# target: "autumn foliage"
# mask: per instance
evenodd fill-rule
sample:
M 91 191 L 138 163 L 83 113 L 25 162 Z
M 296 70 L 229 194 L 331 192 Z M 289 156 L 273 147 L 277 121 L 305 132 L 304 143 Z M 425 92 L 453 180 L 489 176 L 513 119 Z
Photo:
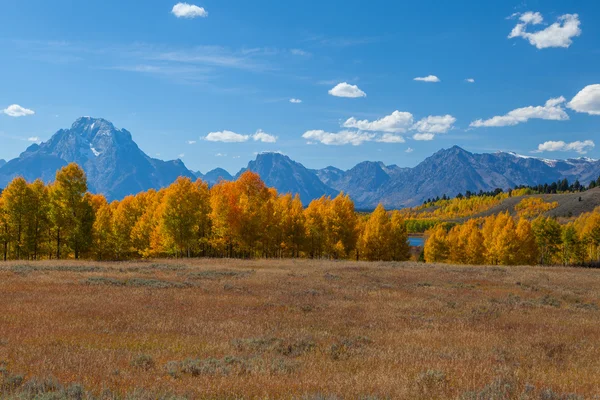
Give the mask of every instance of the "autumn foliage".
M 342 193 L 335 198 L 323 197 L 304 207 L 298 196 L 283 194 L 265 186 L 257 174 L 246 172 L 235 181 L 222 181 L 210 188 L 206 182 L 181 177 L 166 189 L 152 190 L 109 203 L 103 196 L 88 194 L 85 173 L 75 164 L 70 164 L 58 172 L 54 183 L 46 185 L 40 180 L 30 183 L 18 177 L 8 185 L 0 197 L 0 243 L 3 259 L 38 259 L 87 258 L 101 260 L 119 260 L 155 257 L 167 257 L 294 258 L 298 257 L 338 259 L 391 260 L 406 260 L 410 257 L 406 222 L 399 212 L 388 213 L 380 206 L 370 217 L 357 214 L 351 199 Z
M 600 259 L 600 215 L 598 211 L 584 214 L 572 222 L 562 226 L 556 219 L 539 215 L 531 221 L 524 216 L 530 213 L 520 213 L 522 216 L 517 220 L 507 213 L 502 213 L 484 218 L 470 220 L 464 224 L 455 226 L 449 229 L 441 224 L 429 231 L 424 251 L 426 262 L 443 262 L 461 264 L 522 265 L 574 264 L 597 263 Z M 530 204 L 542 204 L 536 201 Z

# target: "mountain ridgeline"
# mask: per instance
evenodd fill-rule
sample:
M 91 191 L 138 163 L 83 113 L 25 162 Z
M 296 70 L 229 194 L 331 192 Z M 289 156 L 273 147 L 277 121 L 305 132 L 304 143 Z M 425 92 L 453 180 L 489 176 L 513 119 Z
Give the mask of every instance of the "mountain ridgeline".
M 75 121 L 70 129 L 60 129 L 47 142 L 32 145 L 18 157 L 7 162 L 0 160 L 0 188 L 5 187 L 15 176 L 22 176 L 30 181 L 39 178 L 47 182 L 52 181 L 57 170 L 71 162 L 79 164 L 87 174 L 90 192 L 103 194 L 109 199 L 120 199 L 130 194 L 168 186 L 179 176 L 203 179 L 213 186 L 220 180 L 233 180 L 245 170 L 256 172 L 268 186 L 276 188 L 278 192 L 298 194 L 305 205 L 322 196 L 335 195 L 341 191 L 348 193 L 360 209 L 374 209 L 380 202 L 387 208 L 399 208 L 419 205 L 426 199 L 444 195 L 453 196 L 467 192 L 491 191 L 497 188 L 507 189 L 522 185 L 534 185 L 555 182 L 566 178 L 570 181 L 578 180 L 585 185 L 600 176 L 600 161 L 583 158 L 564 160 L 549 160 L 502 152 L 491 154 L 473 154 L 457 146 L 439 151 L 413 168 L 403 168 L 378 162 L 365 161 L 346 171 L 334 167 L 312 170 L 280 153 L 261 153 L 234 177 L 220 167 L 205 174 L 189 171 L 181 160 L 164 161 L 149 157 L 136 144 L 127 130 L 115 128 L 113 124 L 103 119 L 84 117 Z

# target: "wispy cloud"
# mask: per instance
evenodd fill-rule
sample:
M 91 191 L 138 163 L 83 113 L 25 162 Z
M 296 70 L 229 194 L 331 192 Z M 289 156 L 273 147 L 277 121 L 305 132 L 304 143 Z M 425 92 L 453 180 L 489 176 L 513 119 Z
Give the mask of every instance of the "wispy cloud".
M 433 75 L 427 75 L 429 76 L 422 77 L 418 77 L 414 78 L 414 81 L 419 81 L 431 83 L 436 83 L 440 82 L 440 80 L 437 76 Z
M 258 142 L 267 143 L 277 143 L 277 136 L 272 135 L 267 133 L 260 129 L 259 129 L 252 135 L 245 135 L 241 134 L 231 131 L 226 130 L 214 132 L 211 132 L 204 137 L 204 140 L 212 142 L 235 143 L 243 143 L 248 141 L 251 139 Z
M 276 56 L 281 52 L 277 49 L 263 48 L 244 48 L 236 49 L 220 46 L 196 46 L 192 47 L 141 43 L 135 43 L 127 45 L 114 45 L 102 43 L 92 43 L 57 41 L 4 40 L 2 44 L 15 47 L 20 57 L 42 62 L 71 64 L 78 63 L 87 68 L 119 71 L 149 75 L 171 80 L 179 83 L 204 84 L 208 85 L 208 81 L 217 81 L 223 72 L 239 70 L 251 73 L 276 73 L 281 69 L 277 65 L 280 60 Z
M 305 50 L 295 48 L 290 50 L 290 53 L 293 55 L 305 57 L 309 57 L 313 54 Z
M 304 40 L 304 42 L 308 42 L 325 47 L 335 47 L 342 48 L 370 44 L 378 42 L 382 40 L 382 37 L 377 36 L 363 37 L 330 37 L 323 35 L 314 35 Z

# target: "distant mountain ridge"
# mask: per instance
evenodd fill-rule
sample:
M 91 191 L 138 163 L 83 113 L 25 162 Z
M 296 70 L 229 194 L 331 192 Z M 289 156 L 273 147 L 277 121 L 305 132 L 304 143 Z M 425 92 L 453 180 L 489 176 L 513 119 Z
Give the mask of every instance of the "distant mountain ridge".
M 413 168 L 401 168 L 393 169 L 391 174 L 383 169 L 380 163 L 362 163 L 344 173 L 335 181 L 329 180 L 329 184 L 336 189 L 346 191 L 356 202 L 358 207 L 372 208 L 380 203 L 389 208 L 409 207 L 421 204 L 424 200 L 445 194 L 452 197 L 469 190 L 473 192 L 493 190 L 497 188 L 507 189 L 522 185 L 534 185 L 554 182 L 565 178 L 571 181 L 579 179 L 581 183 L 586 184 L 600 176 L 600 161 L 591 159 L 549 160 L 523 156 L 512 153 L 477 154 L 471 153 L 457 146 L 447 149 L 442 149 Z M 390 178 L 386 179 L 384 173 Z
M 333 196 L 337 195 L 338 191 L 333 189 L 319 179 L 316 173 L 306 168 L 301 164 L 292 160 L 288 156 L 278 153 L 262 153 L 257 155 L 256 160 L 250 162 L 247 168 L 241 170 L 236 176 L 237 177 L 247 170 L 257 173 L 268 186 L 276 188 L 281 193 L 287 193 L 298 194 L 302 202 L 306 205 L 315 199 L 324 196 Z
M 586 185 L 600 176 L 600 161 L 587 158 L 551 160 L 504 152 L 475 154 L 456 146 L 438 151 L 413 168 L 405 168 L 373 161 L 365 161 L 346 171 L 331 166 L 321 169 L 310 169 L 280 153 L 261 153 L 235 176 L 220 167 L 204 174 L 188 170 L 181 160 L 164 161 L 148 157 L 136 144 L 127 130 L 115 128 L 112 123 L 100 118 L 83 117 L 76 120 L 70 129 L 60 129 L 45 143 L 31 145 L 17 158 L 6 162 L 0 161 L 0 188 L 5 187 L 15 176 L 22 176 L 30 181 L 40 178 L 47 182 L 52 181 L 57 170 L 71 162 L 77 162 L 87 173 L 90 192 L 105 194 L 109 200 L 117 199 L 153 188 L 157 189 L 168 186 L 179 176 L 204 179 L 212 186 L 222 180 L 233 180 L 246 170 L 256 172 L 267 185 L 283 193 L 298 194 L 304 204 L 323 196 L 334 196 L 341 191 L 349 194 L 358 208 L 371 209 L 381 203 L 388 208 L 399 208 L 419 205 L 426 199 L 444 195 L 455 196 L 459 193 L 489 191 L 498 188 L 507 189 L 522 185 L 535 185 L 554 182 L 565 178 L 572 182 L 577 179 Z
M 201 179 L 207 182 L 211 186 L 217 184 L 221 180 L 230 181 L 234 179 L 232 175 L 227 171 L 221 168 L 216 168 L 203 175 L 200 171 L 195 172 L 196 177 Z

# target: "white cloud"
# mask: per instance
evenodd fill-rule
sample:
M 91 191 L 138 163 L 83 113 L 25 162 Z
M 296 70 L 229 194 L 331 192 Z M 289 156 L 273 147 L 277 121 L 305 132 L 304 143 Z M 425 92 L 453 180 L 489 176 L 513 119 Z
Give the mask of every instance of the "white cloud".
M 300 99 L 292 98 L 288 101 L 291 103 L 297 104 L 302 103 L 302 100 Z
M 225 131 L 211 132 L 205 137 L 205 140 L 213 142 L 217 142 L 236 143 L 245 142 L 249 140 L 249 135 L 243 135 L 227 130 L 223 130 Z
M 414 78 L 415 81 L 419 81 L 426 82 L 435 83 L 440 82 L 440 80 L 437 76 L 433 75 L 429 75 L 425 77 L 418 77 Z
M 328 92 L 331 95 L 336 97 L 355 98 L 366 97 L 366 93 L 360 89 L 359 89 L 357 85 L 351 85 L 346 82 L 338 84 Z
M 312 55 L 310 52 L 300 49 L 291 49 L 290 52 L 292 54 L 298 56 L 310 57 Z
M 420 133 L 439 134 L 447 133 L 451 129 L 453 125 L 456 121 L 456 118 L 451 115 L 446 115 L 442 116 L 429 116 L 418 121 L 411 129 L 416 130 Z
M 526 122 L 530 119 L 554 120 L 561 121 L 568 120 L 569 117 L 565 111 L 563 106 L 566 100 L 561 95 L 561 97 L 549 99 L 544 106 L 530 106 L 516 109 L 511 111 L 507 114 L 502 116 L 498 116 L 485 120 L 480 119 L 472 122 L 469 126 L 473 127 L 494 127 L 511 126 Z
M 411 153 L 415 150 L 413 149 L 409 147 L 410 148 L 408 148 L 404 151 L 407 153 Z
M 539 12 L 527 12 L 520 15 L 519 20 L 520 22 L 516 25 L 508 36 L 509 39 L 521 37 L 529 41 L 529 43 L 539 49 L 555 47 L 568 48 L 572 43 L 572 38 L 581 35 L 580 22 L 577 14 L 565 14 L 559 17 L 556 22 L 544 29 L 528 33 L 526 29 L 528 25 L 540 25 L 544 20 Z
M 35 136 L 37 137 L 29 137 L 27 140 L 27 141 L 32 142 L 40 142 L 40 141 L 39 137 Z
M 588 85 L 575 95 L 575 97 L 569 102 L 567 106 L 575 111 L 580 112 L 587 113 L 591 115 L 600 115 L 600 84 L 595 84 L 591 85 Z
M 577 141 L 569 143 L 562 141 L 548 141 L 539 145 L 535 153 L 548 152 L 557 152 L 555 151 L 566 152 L 573 151 L 582 154 L 584 154 L 591 150 L 595 147 L 595 143 L 591 140 L 587 140 L 583 141 Z
M 430 141 L 434 139 L 435 137 L 435 135 L 430 133 L 418 133 L 413 135 L 413 139 L 417 141 Z
M 386 133 L 376 139 L 376 142 L 387 143 L 405 143 L 405 138 L 399 135 L 395 135 L 391 133 Z
M 194 140 L 190 140 L 186 141 L 187 144 L 192 145 L 198 143 Z
M 306 132 L 302 135 L 303 139 L 308 139 L 309 143 L 315 142 L 319 142 L 326 145 L 345 145 L 350 144 L 356 146 L 360 145 L 365 142 L 372 141 L 376 135 L 362 132 L 344 131 L 336 133 L 332 133 L 321 130 L 312 130 Z
M 195 5 L 180 2 L 174 5 L 171 12 L 178 18 L 188 18 L 207 17 L 208 13 L 203 7 L 199 7 Z
M 276 143 L 277 139 L 277 137 L 269 134 L 260 129 L 256 131 L 256 132 L 252 137 L 254 141 L 259 141 L 265 143 Z
M 393 113 L 375 121 L 359 120 L 353 117 L 345 121 L 342 125 L 343 127 L 356 129 L 360 131 L 377 132 L 386 133 L 376 137 L 374 141 L 389 143 L 401 143 L 405 142 L 405 138 L 394 134 L 404 133 L 408 131 L 418 131 L 413 137 L 416 140 L 433 140 L 436 134 L 441 134 L 446 133 L 452 128 L 457 119 L 451 115 L 435 116 L 429 116 L 414 123 L 414 119 L 412 114 L 408 112 L 401 112 L 396 110 Z
M 470 83 L 475 83 L 475 80 L 472 78 L 468 78 L 464 80 L 467 82 Z
M 12 117 L 21 117 L 25 116 L 34 115 L 35 113 L 34 111 L 20 106 L 21 105 L 14 104 L 1 111 L 5 114 Z
M 185 157 L 185 155 L 186 154 L 182 153 L 178 155 L 178 158 L 181 159 Z
M 413 115 L 408 112 L 401 112 L 396 110 L 391 114 L 375 121 L 359 120 L 353 117 L 350 118 L 343 123 L 343 127 L 350 128 L 354 128 L 365 131 L 372 131 L 394 133 L 406 132 L 408 128 L 410 128 L 413 123 Z
M 228 155 L 226 154 L 220 153 L 216 153 L 215 156 L 218 157 L 225 157 Z

